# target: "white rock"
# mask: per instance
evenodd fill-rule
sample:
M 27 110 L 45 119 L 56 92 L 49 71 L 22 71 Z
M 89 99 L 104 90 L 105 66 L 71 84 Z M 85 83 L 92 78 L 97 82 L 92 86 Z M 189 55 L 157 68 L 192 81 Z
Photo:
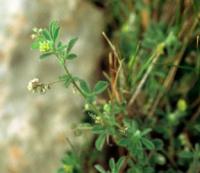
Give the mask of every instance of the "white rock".
M 79 41 L 73 50 L 78 54 L 78 59 L 73 62 L 69 63 L 69 67 L 72 72 L 81 77 L 88 80 L 94 79 L 98 60 L 101 55 L 103 48 L 101 34 L 103 30 L 103 17 L 102 13 L 89 3 L 83 0 L 0 0 L 0 89 L 1 93 L 0 102 L 0 173 L 7 173 L 13 172 L 18 173 L 42 173 L 46 172 L 50 173 L 54 173 L 58 167 L 63 153 L 68 145 L 64 138 L 67 136 L 73 141 L 75 141 L 71 129 L 71 124 L 77 122 L 82 116 L 81 111 L 82 99 L 77 95 L 72 94 L 72 89 L 66 89 L 62 86 L 57 85 L 44 95 L 34 95 L 26 90 L 28 80 L 29 81 L 37 75 L 43 82 L 54 81 L 63 72 L 56 63 L 55 59 L 51 58 L 47 61 L 39 61 L 38 54 L 30 49 L 31 41 L 30 35 L 33 27 L 46 27 L 52 18 L 58 20 L 62 27 L 61 34 L 62 40 L 67 40 L 72 37 L 79 36 Z

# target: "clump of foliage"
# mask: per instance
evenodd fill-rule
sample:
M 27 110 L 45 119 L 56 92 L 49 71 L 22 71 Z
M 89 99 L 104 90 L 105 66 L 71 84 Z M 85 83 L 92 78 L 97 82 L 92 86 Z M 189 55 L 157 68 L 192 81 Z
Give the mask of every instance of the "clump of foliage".
M 34 40 L 32 48 L 41 51 L 40 59 L 46 59 L 50 56 L 55 56 L 65 73 L 59 77 L 59 81 L 64 83 L 66 87 L 73 86 L 77 93 L 81 95 L 85 101 L 85 106 L 84 110 L 86 119 L 77 126 L 77 130 L 81 130 L 84 134 L 84 129 L 89 130 L 94 134 L 94 138 L 89 145 L 87 141 L 87 146 L 77 150 L 72 146 L 72 150 L 67 152 L 63 159 L 62 166 L 57 173 L 90 173 L 94 172 L 107 173 L 200 173 L 200 116 L 200 77 L 199 29 L 200 1 L 196 0 L 180 0 L 174 1 L 170 0 L 140 1 L 125 0 L 123 1 L 117 0 L 101 1 L 95 0 L 95 3 L 100 4 L 110 14 L 108 23 L 109 29 L 107 34 L 103 33 L 104 37 L 111 49 L 107 64 L 107 69 L 104 75 L 107 81 L 98 81 L 94 87 L 90 87 L 86 81 L 70 73 L 67 67 L 67 62 L 77 57 L 72 51 L 72 49 L 78 38 L 73 38 L 66 44 L 59 40 L 59 34 L 60 28 L 57 22 L 52 22 L 48 29 L 34 29 Z M 29 84 L 29 90 L 45 92 L 55 83 L 43 84 L 36 79 Z M 107 96 L 104 101 L 99 101 L 97 96 L 107 90 Z M 107 35 L 111 36 L 113 41 L 110 40 Z M 111 32 L 110 28 L 115 30 Z

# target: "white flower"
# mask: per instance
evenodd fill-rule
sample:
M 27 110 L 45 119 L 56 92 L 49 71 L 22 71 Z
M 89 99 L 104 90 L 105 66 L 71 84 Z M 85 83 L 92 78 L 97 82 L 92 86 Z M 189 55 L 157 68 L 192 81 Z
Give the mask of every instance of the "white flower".
M 49 84 L 45 84 L 41 83 L 39 79 L 37 78 L 32 79 L 28 84 L 27 87 L 28 90 L 33 92 L 33 93 L 37 92 L 44 93 L 49 89 L 50 89 L 50 88 Z
M 29 82 L 27 86 L 27 89 L 30 91 L 34 91 L 34 87 L 35 89 L 39 83 L 40 85 L 39 79 L 37 78 L 35 78 L 30 81 Z
M 38 37 L 37 36 L 36 34 L 32 34 L 31 37 L 33 40 Z
M 32 32 L 31 37 L 34 41 L 34 39 L 38 38 L 43 30 L 44 29 L 34 27 L 33 30 L 33 34 Z

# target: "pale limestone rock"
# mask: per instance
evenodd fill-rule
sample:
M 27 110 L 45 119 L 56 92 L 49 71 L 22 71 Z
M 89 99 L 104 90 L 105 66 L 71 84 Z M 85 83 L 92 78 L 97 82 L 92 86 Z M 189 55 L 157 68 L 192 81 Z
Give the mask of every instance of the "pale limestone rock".
M 101 32 L 103 31 L 103 17 L 102 13 L 89 3 L 83 0 L 0 0 L 0 88 L 1 92 L 0 103 L 0 172 L 5 173 L 42 173 L 46 172 L 50 173 L 54 173 L 59 164 L 59 161 L 68 145 L 65 139 L 66 135 L 74 141 L 71 125 L 79 120 L 83 114 L 81 114 L 81 109 L 82 101 L 78 95 L 72 93 L 71 89 L 66 89 L 62 86 L 57 85 L 44 95 L 35 94 L 29 93 L 26 87 L 29 81 L 33 78 L 37 77 L 44 81 L 53 81 L 63 72 L 59 67 L 53 58 L 48 61 L 39 61 L 38 54 L 30 49 L 31 41 L 31 31 L 34 26 L 41 27 L 45 27 L 53 19 L 58 20 L 62 28 L 62 40 L 66 40 L 75 36 L 79 37 L 79 41 L 73 50 L 78 54 L 78 59 L 73 62 L 69 63 L 69 67 L 72 72 L 81 77 L 88 80 L 94 79 L 97 66 L 98 60 L 102 52 Z

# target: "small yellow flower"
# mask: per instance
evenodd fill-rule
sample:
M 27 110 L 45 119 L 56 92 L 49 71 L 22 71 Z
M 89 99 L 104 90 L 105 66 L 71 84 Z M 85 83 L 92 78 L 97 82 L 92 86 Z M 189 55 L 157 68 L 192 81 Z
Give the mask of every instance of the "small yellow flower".
M 50 51 L 52 47 L 50 41 L 43 41 L 39 43 L 39 48 L 40 52 L 44 52 L 42 53 L 49 52 Z

